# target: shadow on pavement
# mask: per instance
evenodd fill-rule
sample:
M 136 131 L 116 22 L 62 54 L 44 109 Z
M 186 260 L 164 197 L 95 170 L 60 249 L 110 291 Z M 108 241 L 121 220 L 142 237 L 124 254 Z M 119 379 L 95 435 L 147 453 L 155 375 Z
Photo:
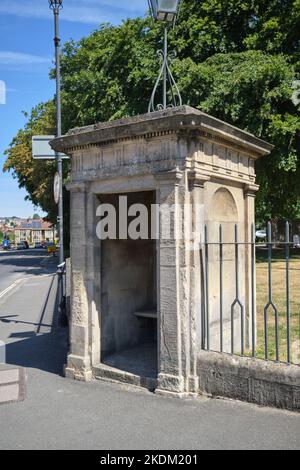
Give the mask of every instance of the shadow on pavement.
M 51 289 L 56 289 L 52 282 L 42 311 L 39 322 L 35 323 L 18 320 L 18 315 L 5 315 L 0 317 L 0 322 L 27 325 L 32 325 L 32 330 L 28 331 L 18 331 L 11 333 L 10 338 L 16 338 L 17 341 L 6 344 L 6 359 L 7 363 L 21 366 L 28 368 L 39 369 L 54 374 L 63 375 L 63 367 L 66 362 L 68 347 L 68 329 L 59 327 L 58 324 L 58 290 L 54 291 L 54 297 L 52 302 L 50 296 Z
M 20 316 L 18 315 L 8 315 L 6 316 L 1 316 L 0 318 L 0 322 L 8 324 L 11 323 L 15 324 L 32 325 L 38 327 L 46 327 L 51 328 L 51 324 L 45 324 L 40 322 L 38 323 L 29 322 L 20 320 L 18 320 L 16 319 Z M 20 333 L 14 333 L 9 336 L 11 337 L 18 337 L 16 336 Z M 35 334 L 39 332 L 37 331 L 35 331 Z M 28 332 L 24 332 L 25 335 Z
M 47 257 L 46 253 L 24 252 L 15 252 L 0 256 L 0 266 L 14 266 L 13 273 L 22 273 L 27 276 L 28 275 L 39 275 L 47 273 L 47 272 L 56 270 L 56 268 L 59 260 L 55 257 Z M 47 265 L 42 265 L 43 260 L 47 260 Z
M 28 260 L 32 258 L 36 259 L 37 258 L 44 258 L 48 255 L 46 251 L 42 252 L 30 250 L 28 251 L 16 251 L 0 252 L 0 263 L 14 264 L 15 263 L 19 260 L 23 262 L 28 264 Z
M 39 369 L 54 374 L 63 375 L 63 366 L 66 362 L 67 350 L 67 334 L 66 329 L 58 329 L 52 331 L 49 333 L 38 334 L 34 331 L 26 333 L 28 337 L 16 342 L 8 344 L 6 348 L 6 359 L 7 363 L 21 366 L 28 368 Z M 24 332 L 18 336 L 19 338 L 25 336 Z

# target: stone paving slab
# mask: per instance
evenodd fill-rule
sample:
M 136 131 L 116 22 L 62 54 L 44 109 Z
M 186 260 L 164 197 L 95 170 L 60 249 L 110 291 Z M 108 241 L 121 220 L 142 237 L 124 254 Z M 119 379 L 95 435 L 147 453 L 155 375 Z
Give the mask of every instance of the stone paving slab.
M 26 395 L 26 373 L 24 368 L 11 365 L 4 364 L 0 364 L 0 404 L 4 404 L 11 403 L 24 400 Z

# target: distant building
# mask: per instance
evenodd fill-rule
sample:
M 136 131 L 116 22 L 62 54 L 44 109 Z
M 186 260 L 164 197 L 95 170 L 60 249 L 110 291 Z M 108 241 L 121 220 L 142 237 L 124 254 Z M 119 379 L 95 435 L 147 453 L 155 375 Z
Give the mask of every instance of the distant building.
M 11 239 L 12 234 L 13 236 L 14 230 L 10 227 L 0 223 L 0 231 L 2 235 L 3 238 L 7 238 Z
M 5 225 L 10 227 L 14 227 L 19 224 L 23 220 L 17 217 L 13 216 L 14 217 L 0 217 L 0 226 L 4 226 Z
M 19 226 L 15 228 L 14 232 L 15 234 L 15 243 L 26 241 L 30 244 L 45 242 L 54 242 L 55 238 L 55 231 L 53 225 L 40 219 L 29 219 L 21 222 Z

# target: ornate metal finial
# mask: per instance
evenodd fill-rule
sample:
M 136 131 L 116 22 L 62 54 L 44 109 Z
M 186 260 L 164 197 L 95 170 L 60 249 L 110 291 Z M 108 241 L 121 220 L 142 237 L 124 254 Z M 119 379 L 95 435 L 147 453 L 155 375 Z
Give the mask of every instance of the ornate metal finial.
M 49 7 L 54 10 L 59 10 L 57 9 L 63 8 L 63 0 L 49 0 Z
M 175 52 L 168 52 L 167 33 L 167 28 L 165 28 L 164 49 L 159 51 L 158 50 L 158 55 L 162 62 L 158 77 L 153 90 L 149 104 L 148 111 L 149 113 L 157 110 L 161 110 L 178 106 L 182 106 L 182 98 L 180 92 L 170 68 L 170 65 L 176 56 Z M 156 104 L 156 97 L 159 85 L 162 79 L 163 83 L 163 103 Z M 167 88 L 169 84 L 170 93 L 171 95 L 168 103 L 168 93 Z
M 158 51 L 158 55 L 161 61 L 161 67 L 151 97 L 148 109 L 148 113 L 158 110 L 162 110 L 173 107 L 182 106 L 182 100 L 180 92 L 173 75 L 170 66 L 176 55 L 174 52 L 168 52 L 168 35 L 167 24 L 164 30 L 164 45 L 163 50 Z M 177 17 L 180 3 L 180 0 L 148 0 L 151 13 L 154 20 L 174 25 Z M 163 85 L 163 102 L 159 104 L 156 104 L 156 98 L 161 80 Z M 169 94 L 168 91 L 168 84 L 169 86 Z

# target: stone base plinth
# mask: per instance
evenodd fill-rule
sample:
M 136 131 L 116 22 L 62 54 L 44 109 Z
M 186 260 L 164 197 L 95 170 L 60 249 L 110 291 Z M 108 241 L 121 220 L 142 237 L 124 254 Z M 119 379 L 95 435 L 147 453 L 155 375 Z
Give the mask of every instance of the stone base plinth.
M 92 371 L 90 367 L 90 358 L 86 357 L 77 356 L 70 353 L 68 357 L 68 362 L 64 369 L 64 373 L 65 377 L 70 379 L 88 382 L 92 380 Z
M 157 379 L 150 377 L 145 377 L 128 372 L 116 369 L 112 367 L 108 366 L 104 364 L 101 364 L 93 369 L 93 374 L 96 379 L 110 382 L 114 382 L 137 387 L 144 388 L 148 389 L 150 391 L 154 391 L 157 385 Z

